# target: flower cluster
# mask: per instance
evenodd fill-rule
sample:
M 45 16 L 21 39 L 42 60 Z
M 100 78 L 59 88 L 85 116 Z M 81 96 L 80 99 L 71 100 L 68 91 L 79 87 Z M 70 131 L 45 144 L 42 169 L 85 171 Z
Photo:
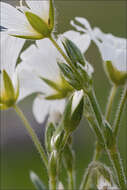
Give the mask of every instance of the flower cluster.
M 96 135 L 97 144 L 95 150 L 95 155 L 92 161 L 86 170 L 81 183 L 80 190 L 88 188 L 96 188 L 99 190 L 120 189 L 122 190 L 126 188 L 126 179 L 117 146 L 117 139 L 121 115 L 123 111 L 124 105 L 127 98 L 127 75 L 126 52 L 126 45 L 127 39 L 116 37 L 111 34 L 105 34 L 97 27 L 92 29 L 88 21 L 84 18 L 77 17 L 71 21 L 71 25 L 78 31 L 70 30 L 65 32 L 55 37 L 53 33 L 55 26 L 55 12 L 53 0 L 36 1 L 32 0 L 20 0 L 20 6 L 15 8 L 8 4 L 1 2 L 1 24 L 4 29 L 1 32 L 1 64 L 0 109 L 2 110 L 11 108 L 12 106 L 22 120 L 46 167 L 49 178 L 49 190 L 64 189 L 63 183 L 59 178 L 59 174 L 62 164 L 65 168 L 68 176 L 68 189 L 75 190 L 75 182 L 74 153 L 72 149 L 72 139 L 73 133 L 78 127 L 83 116 L 85 117 Z M 111 91 L 106 111 L 107 115 L 105 117 L 100 108 L 95 95 L 93 86 L 94 76 L 93 77 L 94 70 L 93 66 L 87 61 L 85 54 L 93 40 L 102 57 L 104 67 L 111 85 L 115 86 L 115 91 L 119 86 L 123 86 L 123 94 L 120 103 L 118 107 L 114 124 L 111 123 L 109 118 L 115 94 L 114 90 Z M 42 123 L 48 116 L 45 133 L 45 151 L 37 136 L 22 112 L 17 105 L 22 99 L 34 93 L 33 113 L 38 123 Z M 106 152 L 115 171 L 111 172 L 109 168 L 99 161 L 100 153 Z M 34 172 L 30 172 L 30 177 L 37 190 L 46 188 L 38 176 Z M 27 40 L 32 40 L 27 47 Z M 114 181 L 114 175 L 116 178 Z

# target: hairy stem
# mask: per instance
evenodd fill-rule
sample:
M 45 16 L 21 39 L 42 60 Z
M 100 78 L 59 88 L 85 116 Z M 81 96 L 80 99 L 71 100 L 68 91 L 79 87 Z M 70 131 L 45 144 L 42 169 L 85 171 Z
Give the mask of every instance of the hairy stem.
M 122 96 L 119 104 L 115 119 L 113 127 L 115 137 L 116 135 L 116 138 L 119 130 L 121 116 L 124 108 L 125 102 L 127 99 L 127 86 L 126 84 L 123 90 Z
M 118 179 L 121 190 L 125 190 L 127 187 L 126 180 L 124 172 L 124 170 L 121 159 L 119 151 L 118 151 L 116 146 L 113 146 L 109 151 L 109 156 L 111 160 L 115 171 L 116 171 L 117 175 L 117 179 Z
M 109 120 L 111 112 L 112 104 L 113 106 L 113 101 L 117 91 L 117 86 L 114 84 L 111 90 L 108 100 L 108 104 L 107 105 L 105 117 L 107 121 Z
M 37 136 L 31 126 L 26 118 L 23 113 L 17 105 L 14 105 L 13 107 L 16 112 L 24 124 L 25 127 L 33 142 L 36 148 L 40 154 L 41 157 L 47 169 L 48 165 L 48 162 L 47 157 L 41 144 Z
M 120 158 L 119 154 L 116 148 L 115 151 L 115 156 L 116 156 L 114 160 L 114 153 L 112 156 L 112 147 L 109 151 L 106 144 L 105 142 L 105 147 L 105 148 L 108 154 L 110 160 L 112 164 L 115 169 L 116 174 L 118 179 L 119 187 L 122 189 L 120 190 L 126 189 L 126 183 L 125 176 L 122 164 Z M 105 125 L 103 121 L 103 116 L 100 110 L 99 106 L 97 102 L 96 97 L 93 90 L 92 90 L 87 94 L 91 103 L 91 108 L 92 106 L 97 122 L 98 120 L 99 127 L 101 128 L 102 132 L 105 127 Z M 102 134 L 102 138 L 104 139 L 104 143 L 105 141 L 106 143 L 105 139 L 106 140 L 104 136 Z M 119 171 L 121 171 L 121 174 L 119 174 Z

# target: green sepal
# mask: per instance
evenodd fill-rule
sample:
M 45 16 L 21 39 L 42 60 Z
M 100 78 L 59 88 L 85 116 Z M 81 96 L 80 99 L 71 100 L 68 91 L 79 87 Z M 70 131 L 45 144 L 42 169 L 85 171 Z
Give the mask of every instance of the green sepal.
M 14 104 L 16 100 L 15 95 L 15 91 L 11 80 L 8 74 L 4 69 L 2 73 L 3 77 L 3 90 L 2 90 L 3 92 L 1 94 L 1 102 L 2 104 L 6 104 L 7 107 L 8 105 L 8 107 L 13 105 Z
M 37 190 L 46 190 L 46 188 L 43 184 L 39 177 L 33 172 L 30 172 L 30 176 L 31 180 L 32 181 L 34 185 Z
M 47 126 L 46 128 L 45 135 L 45 143 L 46 149 L 48 153 L 51 153 L 52 150 L 51 145 L 51 139 L 53 135 L 53 134 L 55 131 L 55 125 L 54 127 L 53 123 L 50 122 Z
M 104 134 L 106 141 L 107 148 L 109 149 L 114 146 L 115 142 L 115 139 L 113 131 L 111 127 L 107 121 L 106 120 L 102 121 L 104 122 L 104 126 L 105 126 L 104 130 Z
M 33 13 L 29 12 L 25 12 L 25 14 L 30 24 L 33 28 L 34 29 L 39 33 L 45 37 L 51 36 L 50 35 L 51 31 L 49 30 L 48 26 L 40 17 Z
M 70 67 L 71 66 L 66 65 L 68 64 L 62 63 L 58 63 L 58 65 L 62 73 L 65 78 L 65 79 L 71 86 L 77 90 L 80 90 L 81 88 L 80 83 L 75 75 L 73 71 Z
M 60 91 L 61 90 L 58 84 L 56 83 L 55 82 L 43 77 L 40 77 L 40 79 L 41 79 L 49 86 L 57 91 Z
M 44 38 L 45 37 L 41 34 L 39 34 L 35 36 L 26 36 L 18 35 L 8 34 L 11 36 L 23 39 L 26 39 L 30 40 L 28 39 L 33 40 L 39 40 Z
M 49 28 L 52 29 L 53 29 L 54 25 L 54 12 L 55 14 L 54 9 L 53 0 L 50 0 L 49 13 L 49 21 L 48 25 L 49 23 Z
M 117 85 L 124 85 L 127 80 L 127 70 L 126 72 L 124 71 L 120 71 L 116 69 L 113 65 L 111 61 L 106 61 L 105 64 L 107 73 L 112 82 L 116 84 Z
M 82 64 L 84 67 L 85 63 L 84 58 L 80 50 L 75 43 L 68 39 L 64 37 L 62 41 L 62 42 L 67 54 L 72 62 L 76 65 L 78 63 Z

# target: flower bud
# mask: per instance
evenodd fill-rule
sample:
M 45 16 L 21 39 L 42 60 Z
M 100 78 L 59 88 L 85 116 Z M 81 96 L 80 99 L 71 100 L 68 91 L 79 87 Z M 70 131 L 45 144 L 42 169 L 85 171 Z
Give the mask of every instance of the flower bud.
M 19 86 L 16 90 L 16 92 L 14 86 L 11 79 L 8 74 L 4 69 L 1 76 L 1 87 L 0 102 L 0 108 L 2 109 L 6 109 L 14 105 L 18 97 L 19 90 Z
M 64 112 L 63 120 L 63 124 L 65 132 L 68 133 L 72 133 L 77 127 L 82 117 L 84 104 L 84 99 L 83 92 L 82 90 L 80 91 L 76 91 L 73 96 L 72 96 L 68 102 Z
M 57 175 L 57 162 L 58 160 L 57 151 L 54 150 L 51 154 L 49 160 L 49 164 L 48 169 L 50 176 L 52 176 L 54 179 Z
M 50 153 L 52 151 L 51 146 L 51 139 L 53 135 L 54 131 L 55 133 L 55 128 L 53 124 L 53 123 L 50 122 L 47 126 L 46 128 L 45 135 L 45 144 L 47 152 Z
M 115 67 L 114 66 L 111 61 L 106 61 L 105 64 L 106 70 L 109 77 L 111 81 L 117 85 L 124 85 L 125 83 L 126 81 L 127 83 L 127 71 L 121 71 L 119 70 Z
M 51 148 L 57 150 L 59 152 L 60 151 L 62 147 L 62 143 L 64 135 L 64 131 L 63 130 L 61 131 L 60 132 L 55 134 L 55 132 L 52 138 L 51 139 Z
M 82 64 L 84 66 L 85 65 L 85 61 L 83 56 L 80 50 L 75 43 L 68 39 L 64 37 L 62 41 L 62 42 L 67 54 L 72 62 L 72 63 L 76 65 L 78 63 Z

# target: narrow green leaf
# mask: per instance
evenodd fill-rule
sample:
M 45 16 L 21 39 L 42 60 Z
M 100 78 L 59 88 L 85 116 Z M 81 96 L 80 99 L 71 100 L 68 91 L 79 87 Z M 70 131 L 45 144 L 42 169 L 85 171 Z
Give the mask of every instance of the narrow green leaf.
M 29 22 L 33 28 L 34 29 L 39 33 L 43 35 L 45 37 L 46 37 L 50 35 L 50 31 L 47 24 L 38 16 L 33 13 L 29 12 L 25 12 L 25 14 Z
M 34 172 L 30 172 L 30 176 L 31 180 L 36 188 L 38 190 L 46 190 L 46 189 L 42 182 L 39 178 Z

